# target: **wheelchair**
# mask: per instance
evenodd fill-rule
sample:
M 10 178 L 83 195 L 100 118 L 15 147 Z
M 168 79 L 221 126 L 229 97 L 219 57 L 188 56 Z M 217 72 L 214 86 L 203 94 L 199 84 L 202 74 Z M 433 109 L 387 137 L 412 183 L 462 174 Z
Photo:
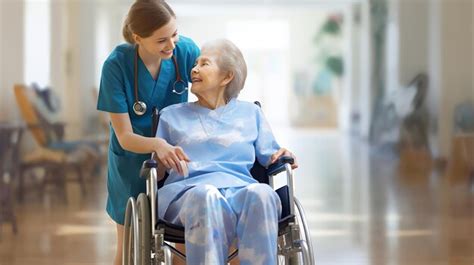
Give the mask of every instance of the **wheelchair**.
M 169 223 L 164 220 L 157 220 L 157 191 L 164 183 L 166 176 L 158 182 L 158 164 L 153 153 L 150 159 L 145 161 L 140 172 L 140 177 L 146 179 L 146 193 L 141 193 L 136 199 L 132 197 L 128 199 L 125 216 L 123 246 L 123 265 L 145 265 L 172 264 L 173 255 L 185 261 L 187 256 L 171 244 L 176 243 L 185 244 L 184 227 Z M 311 239 L 302 206 L 294 195 L 293 184 L 293 173 L 291 165 L 294 161 L 292 157 L 282 157 L 266 169 L 256 161 L 251 171 L 252 175 L 258 182 L 269 184 L 273 189 L 274 185 L 274 179 L 278 174 L 286 172 L 287 184 L 277 189 L 276 192 L 280 198 L 282 205 L 282 212 L 278 227 L 278 264 L 293 265 L 299 264 L 314 265 L 314 257 Z M 155 132 L 159 119 L 158 110 L 153 110 L 153 127 Z M 238 255 L 238 249 L 228 255 L 228 262 Z

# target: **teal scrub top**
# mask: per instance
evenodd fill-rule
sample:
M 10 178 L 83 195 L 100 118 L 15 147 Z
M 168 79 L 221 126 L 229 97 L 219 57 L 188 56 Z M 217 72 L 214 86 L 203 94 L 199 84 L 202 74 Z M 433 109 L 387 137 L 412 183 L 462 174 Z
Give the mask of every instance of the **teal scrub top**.
M 145 115 L 139 116 L 134 113 L 132 107 L 135 101 L 134 88 L 134 65 L 135 47 L 130 44 L 123 44 L 116 47 L 105 61 L 102 70 L 97 108 L 102 111 L 114 113 L 128 113 L 130 118 L 134 133 L 145 136 L 152 136 L 152 124 L 151 115 L 153 107 L 160 109 L 176 103 L 186 102 L 188 98 L 188 91 L 180 95 L 173 92 L 173 84 L 176 79 L 175 67 L 172 59 L 162 61 L 158 79 L 154 80 L 140 58 L 138 62 L 138 100 L 145 102 L 147 109 Z M 111 218 L 117 223 L 123 225 L 126 205 L 128 198 L 132 196 L 136 198 L 141 193 L 146 192 L 146 182 L 138 176 L 143 161 L 149 158 L 150 154 L 138 154 L 122 149 L 112 126 L 110 124 L 110 140 L 108 154 L 108 165 L 107 182 L 108 196 L 106 209 Z M 180 36 L 173 53 L 177 61 L 181 78 L 186 82 L 191 83 L 190 72 L 200 52 L 195 43 L 187 37 Z

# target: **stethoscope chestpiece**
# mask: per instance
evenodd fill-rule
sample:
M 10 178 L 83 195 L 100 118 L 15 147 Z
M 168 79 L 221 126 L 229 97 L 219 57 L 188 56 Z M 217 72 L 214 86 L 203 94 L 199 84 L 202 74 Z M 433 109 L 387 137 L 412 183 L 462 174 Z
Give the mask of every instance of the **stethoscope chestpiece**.
M 141 101 L 136 101 L 133 105 L 133 110 L 136 115 L 141 116 L 145 114 L 147 109 L 147 107 L 145 103 Z

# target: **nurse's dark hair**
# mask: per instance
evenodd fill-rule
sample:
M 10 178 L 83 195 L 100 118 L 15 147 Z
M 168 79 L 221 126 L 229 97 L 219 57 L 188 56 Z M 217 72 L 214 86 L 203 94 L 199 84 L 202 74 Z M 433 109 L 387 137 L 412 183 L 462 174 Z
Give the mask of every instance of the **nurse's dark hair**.
M 155 31 L 168 23 L 172 17 L 176 17 L 174 12 L 166 2 L 162 0 L 136 0 L 130 8 L 124 23 L 122 33 L 125 40 L 131 44 L 135 44 L 133 33 L 143 38 L 149 37 Z
M 216 52 L 217 56 L 216 60 L 220 71 L 225 73 L 232 72 L 233 74 L 233 79 L 229 83 L 225 89 L 224 94 L 225 100 L 228 101 L 232 99 L 237 97 L 244 86 L 247 75 L 247 66 L 243 55 L 238 47 L 232 42 L 226 39 L 219 39 L 207 43 L 203 45 L 201 49 L 201 53 L 206 51 Z

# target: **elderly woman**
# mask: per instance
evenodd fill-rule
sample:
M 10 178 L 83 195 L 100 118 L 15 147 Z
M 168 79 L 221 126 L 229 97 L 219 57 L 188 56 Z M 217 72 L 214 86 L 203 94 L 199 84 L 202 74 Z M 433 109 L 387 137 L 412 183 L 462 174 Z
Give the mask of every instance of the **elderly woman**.
M 217 40 L 203 46 L 192 72 L 192 91 L 199 99 L 195 102 L 172 105 L 162 110 L 157 135 L 172 145 L 179 146 L 189 156 L 189 161 L 181 161 L 181 167 L 176 170 L 171 169 L 164 185 L 158 192 L 159 208 L 158 214 L 160 218 L 185 227 L 187 264 L 226 264 L 229 246 L 236 240 L 241 264 L 276 264 L 278 223 L 281 211 L 281 204 L 278 196 L 268 185 L 256 183 L 249 172 L 256 158 L 263 165 L 269 165 L 282 155 L 292 155 L 288 150 L 279 147 L 259 107 L 252 103 L 240 101 L 236 99 L 245 82 L 247 71 L 246 64 L 241 52 L 234 44 L 226 40 Z M 170 164 L 163 164 L 171 168 Z

